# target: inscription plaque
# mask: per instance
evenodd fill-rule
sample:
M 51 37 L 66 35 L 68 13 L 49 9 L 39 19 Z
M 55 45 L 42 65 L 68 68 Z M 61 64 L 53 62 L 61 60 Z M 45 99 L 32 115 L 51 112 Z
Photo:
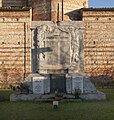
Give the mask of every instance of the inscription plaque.
M 46 42 L 45 47 L 47 47 L 51 48 L 52 51 L 50 52 L 45 53 L 47 61 L 47 65 L 61 65 L 59 64 L 64 65 L 62 64 L 66 65 L 65 64 L 69 65 L 70 63 L 70 42 L 69 33 L 63 31 L 58 28 L 55 28 L 57 29 L 52 32 L 50 32 L 47 34 L 46 35 L 45 44 Z
M 39 55 L 39 71 L 42 73 L 51 73 L 49 74 L 55 73 L 55 71 L 62 73 L 64 73 L 64 70 L 62 69 L 67 68 L 70 64 L 70 41 L 71 41 L 70 37 L 70 33 L 69 31 L 64 29 L 64 27 L 57 26 L 55 27 L 50 26 L 50 27 L 46 25 L 44 25 L 39 27 L 39 32 L 38 36 L 39 40 L 39 49 L 46 49 L 42 51 Z M 59 70 L 63 70 L 63 71 L 59 71 Z M 45 29 L 42 29 L 43 28 Z
M 33 77 L 33 93 L 36 94 L 44 94 L 44 83 L 45 77 Z

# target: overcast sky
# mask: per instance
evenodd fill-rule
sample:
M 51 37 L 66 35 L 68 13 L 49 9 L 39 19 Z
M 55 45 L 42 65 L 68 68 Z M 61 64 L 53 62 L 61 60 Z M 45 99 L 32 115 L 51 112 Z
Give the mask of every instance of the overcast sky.
M 114 7 L 114 0 L 89 0 L 89 7 Z

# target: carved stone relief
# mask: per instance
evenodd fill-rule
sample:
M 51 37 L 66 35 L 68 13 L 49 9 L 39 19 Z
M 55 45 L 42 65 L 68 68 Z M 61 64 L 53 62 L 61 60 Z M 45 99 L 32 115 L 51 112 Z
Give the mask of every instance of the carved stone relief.
M 83 52 L 81 44 L 83 44 L 83 37 L 82 30 L 80 30 L 80 28 L 74 25 L 68 25 L 70 24 L 64 25 L 58 25 L 55 23 L 53 23 L 48 24 L 42 24 L 37 27 L 38 29 L 38 33 L 37 37 L 38 43 L 39 57 L 39 69 L 41 73 L 53 73 L 54 70 L 58 70 L 59 73 L 63 73 L 67 71 L 67 72 L 72 74 L 73 73 L 78 73 L 79 75 L 80 69 L 80 64 L 82 64 L 83 60 L 81 51 L 82 52 Z

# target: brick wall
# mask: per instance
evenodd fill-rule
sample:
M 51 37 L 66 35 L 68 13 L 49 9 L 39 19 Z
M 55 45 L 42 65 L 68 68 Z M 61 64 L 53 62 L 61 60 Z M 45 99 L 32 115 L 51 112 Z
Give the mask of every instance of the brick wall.
M 74 10 L 78 10 L 78 9 L 86 7 L 87 9 L 88 5 L 88 0 L 63 0 L 63 10 L 64 8 L 63 13 L 64 14 L 63 18 L 66 22 L 67 21 L 71 20 L 71 17 L 76 17 L 76 11 Z M 52 20 L 57 20 L 57 16 L 58 6 L 59 3 L 59 19 L 62 20 L 62 0 L 52 0 L 52 4 L 51 2 L 52 6 L 51 10 L 53 10 L 51 12 L 52 16 Z M 73 16 L 71 15 L 74 14 Z
M 48 21 L 52 20 L 53 21 L 57 21 L 57 19 L 62 20 L 62 0 L 34 0 L 34 3 L 33 0 L 28 0 L 29 7 L 30 6 L 34 7 L 33 8 L 33 20 L 35 21 L 39 20 L 37 21 Z M 88 7 L 88 0 L 63 0 L 63 6 L 64 12 L 63 10 L 64 17 L 63 15 L 64 19 L 64 20 L 68 20 L 68 21 L 72 19 L 69 17 L 69 14 L 71 14 L 73 13 L 74 14 L 73 17 L 76 17 L 76 13 L 72 12 L 75 10 L 85 7 Z M 57 14 L 59 14 L 59 17 L 57 17 Z M 58 8 L 59 5 L 59 10 Z M 67 13 L 68 13 L 70 13 L 68 14 Z
M 102 76 L 100 75 L 106 76 L 110 76 L 114 78 L 114 43 L 113 45 L 114 39 L 114 9 L 84 9 L 83 14 L 83 18 L 85 29 L 84 41 L 85 49 L 84 48 L 85 56 L 85 72 L 87 75 L 98 76 Z
M 63 7 L 64 11 L 62 13 L 62 4 L 62 0 L 0 0 L 0 7 L 22 7 L 27 5 L 27 3 L 29 7 L 33 7 L 33 20 L 35 21 L 39 20 L 37 21 L 48 21 L 52 20 L 53 21 L 62 20 L 63 17 L 63 19 L 67 21 L 72 20 L 77 20 L 76 17 L 80 17 L 80 13 L 75 10 L 77 10 L 81 8 L 89 7 L 88 6 L 88 0 L 63 0 Z M 63 13 L 64 14 L 62 18 L 62 14 Z M 57 17 L 58 16 L 60 17 Z
M 2 87 L 2 88 L 6 87 L 10 84 L 16 84 L 25 79 L 23 78 L 25 77 L 29 74 L 31 69 L 31 65 L 30 60 L 31 62 L 30 51 L 30 44 L 31 46 L 30 39 L 30 13 L 29 9 L 27 10 L 7 10 L 4 9 L 0 10 L 0 87 Z
M 32 11 L 33 15 L 33 20 L 36 21 L 50 21 L 51 19 L 51 0 L 28 0 L 28 6 L 33 8 L 33 13 Z

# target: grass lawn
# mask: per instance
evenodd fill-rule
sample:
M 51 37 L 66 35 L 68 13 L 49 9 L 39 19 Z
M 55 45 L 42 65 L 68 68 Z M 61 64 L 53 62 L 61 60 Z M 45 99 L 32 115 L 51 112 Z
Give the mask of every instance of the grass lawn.
M 0 103 L 0 120 L 114 120 L 114 89 L 101 89 L 101 91 L 105 92 L 107 96 L 107 100 L 103 101 L 92 101 L 74 102 L 61 102 L 59 108 L 55 110 L 53 109 L 52 104 L 51 102 L 35 102 L 31 101 L 23 102 L 10 102 L 9 99 L 9 94 L 11 94 L 11 91 L 0 91 L 0 94 L 3 94 L 5 97 L 5 101 L 1 102 Z

